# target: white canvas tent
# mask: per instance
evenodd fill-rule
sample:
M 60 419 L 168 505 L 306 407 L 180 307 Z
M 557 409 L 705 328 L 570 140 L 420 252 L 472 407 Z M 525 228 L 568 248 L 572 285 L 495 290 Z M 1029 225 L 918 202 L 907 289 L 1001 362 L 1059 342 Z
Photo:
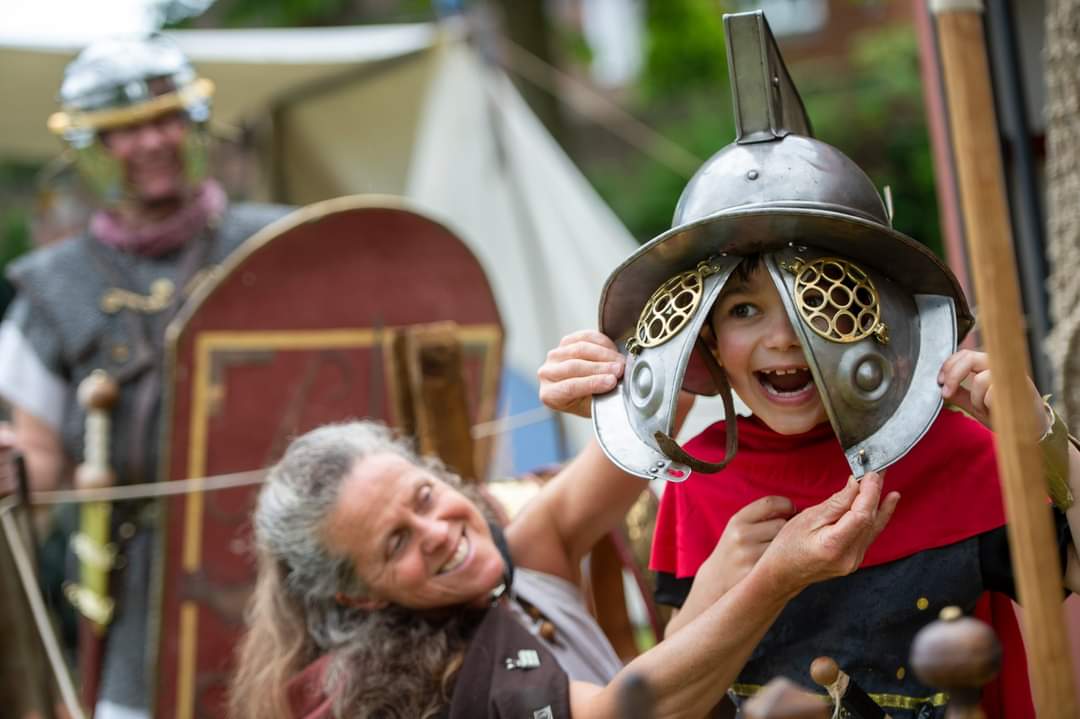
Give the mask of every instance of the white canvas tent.
M 605 277 L 637 244 L 539 122 L 503 73 L 482 60 L 457 24 L 438 26 L 424 24 L 320 29 L 186 31 L 170 33 L 194 61 L 200 73 L 216 82 L 215 121 L 254 128 L 265 161 L 262 195 L 297 205 L 363 191 L 405 195 L 460 232 L 487 270 L 508 331 L 507 360 L 520 401 L 509 412 L 526 411 L 536 368 L 562 335 L 576 329 L 595 326 L 598 295 Z M 0 157 L 45 158 L 55 154 L 59 144 L 44 129 L 44 120 L 53 109 L 62 69 L 83 42 L 17 40 L 0 36 L 0 95 L 11 102 L 0 116 Z M 581 446 L 591 431 L 586 422 L 571 421 L 565 428 L 570 449 Z

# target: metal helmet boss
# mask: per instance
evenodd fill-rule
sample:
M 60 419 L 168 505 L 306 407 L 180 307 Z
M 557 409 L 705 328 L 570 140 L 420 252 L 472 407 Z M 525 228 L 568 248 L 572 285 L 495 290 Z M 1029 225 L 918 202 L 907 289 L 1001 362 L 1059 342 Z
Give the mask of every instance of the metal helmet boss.
M 761 11 L 724 16 L 737 139 L 708 160 L 688 183 L 677 205 L 672 228 L 641 247 L 608 277 L 600 302 L 600 329 L 617 342 L 627 357 L 626 374 L 615 390 L 594 400 L 594 425 L 602 448 L 617 465 L 638 476 L 683 480 L 693 471 L 716 472 L 732 458 L 737 445 L 734 421 L 728 421 L 727 456 L 708 461 L 688 455 L 671 437 L 679 389 L 724 396 L 728 418 L 734 414 L 726 377 L 698 336 L 712 306 L 734 269 L 746 255 L 759 256 L 782 300 L 831 423 L 855 477 L 886 467 L 910 450 L 930 427 L 942 405 L 936 378 L 941 365 L 973 324 L 963 293 L 949 269 L 925 247 L 892 228 L 891 217 L 870 178 L 838 149 L 814 138 L 806 112 Z
M 109 130 L 150 121 L 177 112 L 181 113 L 191 122 L 191 131 L 186 133 L 183 154 L 184 170 L 190 184 L 195 185 L 205 177 L 207 162 L 205 125 L 209 119 L 213 82 L 197 76 L 191 64 L 175 43 L 162 35 L 156 34 L 144 38 L 100 41 L 87 47 L 66 67 L 58 98 L 62 109 L 49 117 L 47 124 L 50 131 L 61 137 L 74 152 L 76 166 L 91 188 L 107 202 L 117 202 L 126 195 L 123 166 L 103 147 L 101 134 Z

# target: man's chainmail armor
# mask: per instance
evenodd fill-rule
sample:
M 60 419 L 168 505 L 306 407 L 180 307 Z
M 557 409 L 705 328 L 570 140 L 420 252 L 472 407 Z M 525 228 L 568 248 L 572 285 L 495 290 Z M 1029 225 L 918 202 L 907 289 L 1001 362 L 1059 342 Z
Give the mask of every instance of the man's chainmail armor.
M 148 297 L 153 282 L 168 279 L 178 292 L 184 292 L 183 257 L 189 246 L 158 257 L 146 257 L 114 250 L 84 234 L 27 255 L 12 265 L 7 274 L 20 292 L 10 318 L 20 324 L 32 346 L 43 342 L 57 348 L 63 363 L 60 377 L 66 384 L 61 436 L 66 455 L 74 463 L 82 462 L 86 414 L 77 402 L 76 388 L 94 369 L 104 369 L 120 381 L 120 395 L 111 413 L 112 424 L 110 454 L 119 484 L 154 481 L 158 478 L 161 386 L 160 381 L 145 423 L 139 424 L 135 388 L 146 372 L 160 373 L 164 362 L 164 334 L 168 318 L 185 299 L 156 314 L 126 309 L 111 313 L 102 310 L 102 296 L 117 288 Z M 108 633 L 100 699 L 128 707 L 147 707 L 149 699 L 146 672 L 133 669 L 146 669 L 150 580 L 156 533 L 151 513 L 131 502 L 114 505 L 113 529 L 126 522 L 137 528 L 133 535 L 119 539 L 124 568 L 114 572 L 113 587 L 116 611 Z M 240 203 L 230 207 L 217 225 L 191 241 L 204 243 L 202 268 L 217 265 L 256 231 L 289 212 L 289 207 Z M 69 572 L 77 571 L 77 562 L 69 555 Z M 136 327 L 143 327 L 143 339 L 131 336 Z M 149 354 L 138 352 L 140 344 L 151 347 Z M 131 447 L 141 447 L 141 453 L 131 453 Z

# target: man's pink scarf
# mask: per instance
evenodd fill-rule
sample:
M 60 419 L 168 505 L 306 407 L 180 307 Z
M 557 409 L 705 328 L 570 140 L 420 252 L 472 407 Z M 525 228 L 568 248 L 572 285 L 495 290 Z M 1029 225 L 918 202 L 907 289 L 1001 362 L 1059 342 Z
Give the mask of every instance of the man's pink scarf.
M 204 230 L 212 220 L 221 216 L 227 204 L 226 196 L 220 184 L 213 180 L 206 180 L 197 188 L 188 202 L 174 214 L 154 224 L 133 228 L 126 224 L 120 213 L 110 210 L 100 210 L 93 215 L 90 221 L 90 231 L 92 236 L 107 246 L 117 250 L 143 256 L 156 257 L 180 247 Z

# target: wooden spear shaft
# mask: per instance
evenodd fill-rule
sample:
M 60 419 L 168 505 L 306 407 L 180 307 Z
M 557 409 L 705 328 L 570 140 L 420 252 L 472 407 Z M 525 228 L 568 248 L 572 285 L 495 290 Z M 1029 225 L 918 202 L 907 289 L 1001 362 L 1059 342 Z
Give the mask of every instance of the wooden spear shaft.
M 1026 377 L 1030 376 L 1015 263 L 980 6 L 972 0 L 931 0 L 930 6 L 936 17 L 950 121 L 950 130 L 957 167 L 966 238 L 972 265 L 981 331 L 989 354 L 994 383 L 992 412 L 999 468 L 1008 522 L 1008 533 L 1019 596 L 1023 605 L 1031 683 L 1039 717 L 1073 719 L 1080 715 L 1071 676 L 1071 664 L 1062 605 L 1062 578 L 1043 477 L 1043 465 L 1037 441 L 1041 432 Z

